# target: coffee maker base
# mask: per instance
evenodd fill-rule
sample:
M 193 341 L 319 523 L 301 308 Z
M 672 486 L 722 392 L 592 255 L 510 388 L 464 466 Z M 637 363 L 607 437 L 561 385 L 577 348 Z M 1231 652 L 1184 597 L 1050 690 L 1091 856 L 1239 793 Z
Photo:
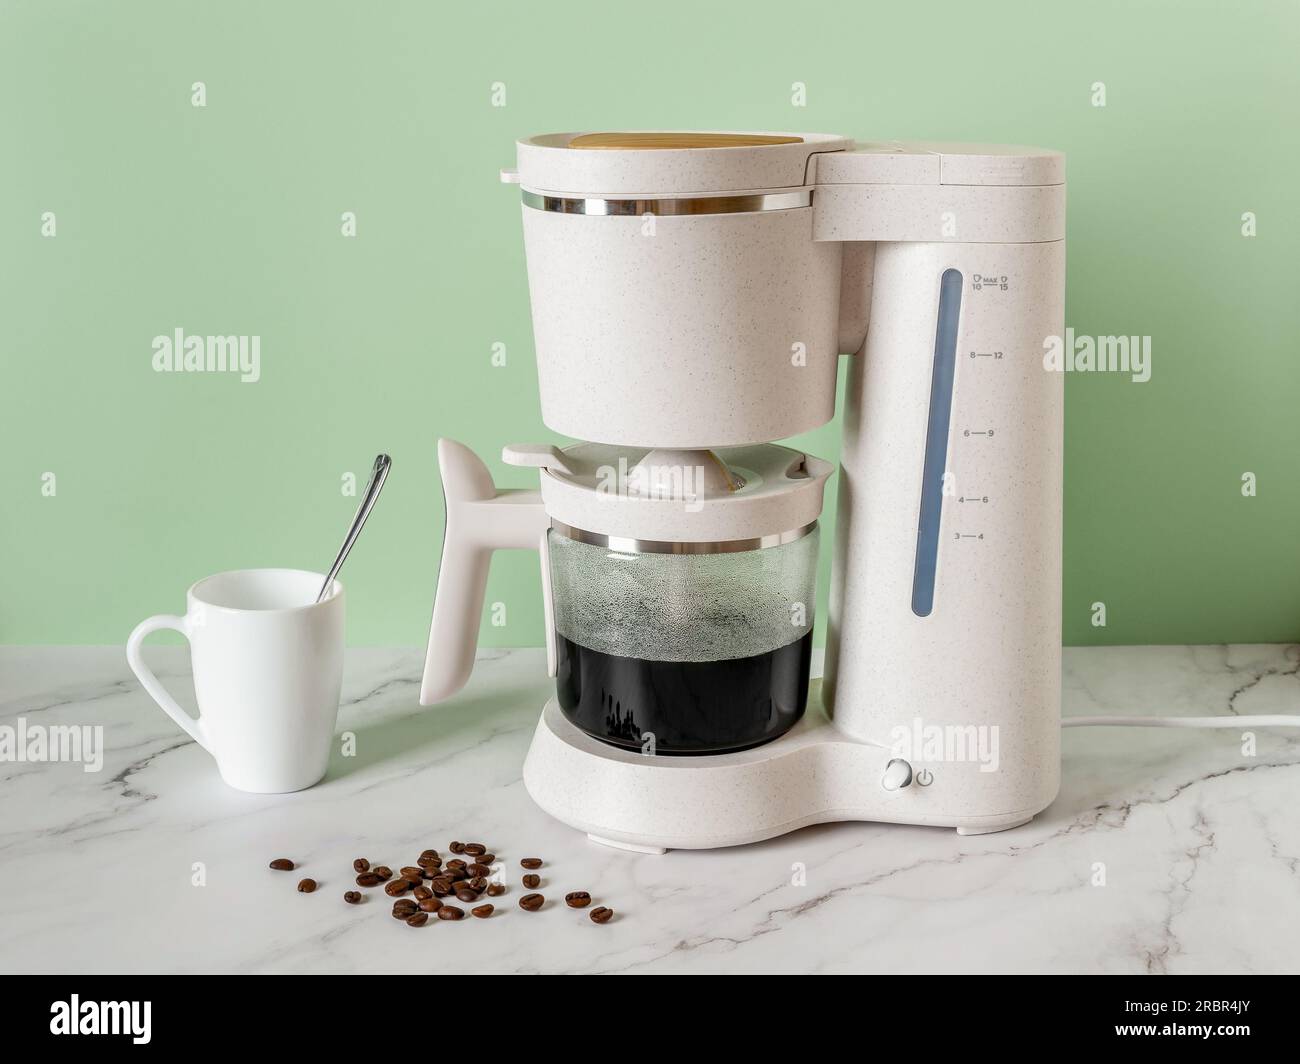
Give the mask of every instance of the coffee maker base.
M 523 782 L 539 808 L 599 843 L 636 852 L 658 854 L 670 849 L 706 849 L 741 845 L 776 837 L 811 825 L 842 821 L 864 821 L 955 828 L 963 835 L 993 833 L 1026 824 L 1043 806 L 978 816 L 954 815 L 951 806 L 959 803 L 960 774 L 953 765 L 903 761 L 883 746 L 847 739 L 821 711 L 819 683 L 814 683 L 805 717 L 786 735 L 765 745 L 737 753 L 688 757 L 648 756 L 600 743 L 567 721 L 554 698 L 546 703 L 523 767 Z

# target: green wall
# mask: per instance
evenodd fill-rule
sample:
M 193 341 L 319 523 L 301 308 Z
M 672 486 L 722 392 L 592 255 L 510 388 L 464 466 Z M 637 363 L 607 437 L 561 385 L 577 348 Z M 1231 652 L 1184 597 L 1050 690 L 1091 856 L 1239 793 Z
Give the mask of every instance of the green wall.
M 1069 323 L 1078 333 L 1152 336 L 1151 382 L 1100 373 L 1067 379 L 1065 629 L 1067 643 L 1282 641 L 1300 638 L 1300 297 L 1297 293 L 1300 6 L 1292 2 L 892 3 L 523 3 L 13 2 L 0 2 L 0 485 L 0 642 L 116 643 L 147 613 L 182 609 L 184 588 L 197 577 L 231 566 L 326 566 L 356 502 L 339 491 L 344 472 L 363 476 L 380 448 L 396 462 L 385 495 L 347 568 L 350 640 L 363 644 L 419 644 L 426 636 L 443 521 L 433 442 L 445 434 L 479 449 L 505 485 L 528 479 L 498 462 L 501 443 L 552 439 L 539 420 L 516 190 L 497 183 L 518 136 L 543 131 L 618 128 L 806 129 L 880 138 L 1040 143 L 1069 153 Z M 189 333 L 261 336 L 261 379 L 153 372 L 151 339 L 180 327 Z M 535 557 L 498 557 L 488 599 L 507 603 L 508 625 L 482 633 L 498 646 L 541 641 Z M 798 441 L 828 459 L 836 456 L 835 423 Z M 340 235 L 342 212 L 356 212 L 357 236 Z M 1095 601 L 1107 604 L 1107 628 L 1089 623 Z M 806 83 L 807 106 L 792 106 L 792 83 Z M 493 343 L 506 344 L 507 366 L 491 366 Z M 506 107 L 492 107 L 492 83 L 505 83 Z M 1242 496 L 1244 472 L 1257 475 L 1257 495 Z M 42 236 L 42 213 L 54 212 L 56 236 Z M 192 84 L 202 81 L 207 106 L 192 107 Z M 1257 216 L 1257 236 L 1241 235 L 1246 211 Z M 1094 106 L 1094 82 L 1105 83 L 1106 107 Z

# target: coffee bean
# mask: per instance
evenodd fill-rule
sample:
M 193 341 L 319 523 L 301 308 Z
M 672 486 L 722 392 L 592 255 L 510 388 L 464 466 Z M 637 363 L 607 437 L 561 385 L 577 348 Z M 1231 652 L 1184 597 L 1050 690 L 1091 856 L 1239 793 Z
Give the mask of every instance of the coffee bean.
M 454 888 L 451 880 L 444 876 L 440 876 L 433 879 L 429 882 L 429 887 L 436 896 L 443 897 L 451 894 Z
M 271 861 L 269 867 L 275 870 L 293 870 L 295 866 L 294 862 L 288 859 L 280 858 Z
M 392 909 L 395 915 L 400 912 L 409 915 L 417 910 L 417 904 L 407 897 L 394 902 Z
M 398 871 L 400 875 L 408 880 L 419 881 L 422 876 L 422 870 L 414 866 L 405 866 Z
M 543 905 L 545 901 L 544 896 L 538 893 L 532 893 L 522 896 L 519 900 L 519 906 L 523 909 L 531 912 L 539 910 Z
M 464 881 L 472 878 L 467 868 L 457 868 L 441 873 L 454 883 Z
M 471 909 L 472 915 L 478 918 L 486 918 L 492 914 L 495 907 L 491 904 L 482 904 Z
M 444 867 L 448 870 L 456 870 L 468 868 L 468 863 L 460 858 L 449 860 Z
M 368 860 L 364 858 L 358 858 L 353 861 L 353 867 L 355 872 L 360 873 L 364 873 L 370 870 L 370 864 Z
M 425 900 L 433 897 L 433 893 L 430 888 L 422 884 L 413 888 L 413 896 L 418 900 Z
M 491 897 L 496 897 L 505 893 L 507 888 L 504 884 L 498 883 L 490 883 L 486 889 L 486 894 Z
M 407 926 L 418 927 L 424 926 L 427 923 L 429 918 L 428 913 L 424 912 L 416 912 L 406 919 Z
M 372 871 L 377 875 L 378 875 L 381 881 L 386 881 L 392 878 L 393 874 L 391 869 L 386 866 L 373 866 Z
M 432 898 L 422 899 L 418 905 L 419 910 L 429 913 L 435 913 L 442 907 L 443 903 L 438 898 Z
M 442 863 L 442 858 L 435 856 L 421 856 L 417 861 L 417 865 L 426 872 L 432 869 L 437 869 L 441 867 Z
M 585 891 L 575 891 L 566 894 L 565 899 L 566 904 L 572 908 L 583 908 L 589 905 L 591 901 L 591 895 Z
M 420 855 L 421 858 L 430 859 L 428 858 L 437 859 L 441 858 L 437 849 L 429 848 L 423 851 Z
M 458 841 L 452 841 L 449 845 L 450 852 L 457 854 L 465 852 L 465 848 L 464 844 Z
M 491 867 L 477 862 L 468 866 L 467 871 L 474 877 L 488 877 L 491 873 Z
M 479 893 L 467 887 L 462 887 L 456 891 L 456 898 L 462 902 L 469 903 L 476 901 Z
M 478 863 L 484 865 L 490 866 L 496 861 L 496 855 L 492 853 L 486 853 L 478 857 Z
M 445 904 L 438 909 L 436 914 L 439 919 L 452 921 L 462 919 L 465 914 L 463 909 L 453 905 Z
M 464 846 L 464 853 L 476 857 L 487 852 L 486 846 L 480 843 L 469 843 Z
M 531 889 L 537 888 L 541 883 L 541 878 L 538 874 L 525 874 L 522 878 L 522 882 L 525 887 Z
M 608 923 L 615 913 L 612 909 L 602 906 L 591 910 L 589 915 L 591 920 L 598 924 Z
M 353 891 L 346 891 L 343 896 L 345 901 L 350 904 L 357 904 L 361 902 L 362 898 L 361 892 Z
M 310 893 L 316 890 L 317 884 L 315 880 L 310 878 L 304 878 L 297 884 L 297 891 L 304 893 Z
M 489 884 L 489 880 L 485 877 L 481 876 L 477 876 L 466 881 L 467 886 L 477 892 L 481 893 L 486 890 Z
M 414 909 L 400 908 L 395 906 L 391 913 L 393 918 L 404 921 L 418 910 Z
M 364 887 L 373 887 L 379 885 L 382 881 L 381 877 L 372 871 L 360 873 L 356 878 L 357 885 Z
M 542 867 L 543 863 L 542 859 L 534 857 L 523 858 L 520 862 L 521 868 L 532 870 Z
M 410 890 L 410 884 L 404 879 L 394 879 L 386 884 L 384 889 L 387 894 L 394 897 L 400 896 Z

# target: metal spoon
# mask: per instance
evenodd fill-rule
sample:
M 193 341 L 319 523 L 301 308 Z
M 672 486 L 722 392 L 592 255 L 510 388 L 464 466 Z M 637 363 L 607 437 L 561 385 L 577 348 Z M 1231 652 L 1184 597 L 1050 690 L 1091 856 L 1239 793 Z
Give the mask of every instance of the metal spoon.
M 343 543 L 325 579 L 316 600 L 317 604 L 324 599 L 360 533 L 383 486 L 392 464 L 389 456 L 381 453 L 376 458 L 370 478 L 362 498 Z

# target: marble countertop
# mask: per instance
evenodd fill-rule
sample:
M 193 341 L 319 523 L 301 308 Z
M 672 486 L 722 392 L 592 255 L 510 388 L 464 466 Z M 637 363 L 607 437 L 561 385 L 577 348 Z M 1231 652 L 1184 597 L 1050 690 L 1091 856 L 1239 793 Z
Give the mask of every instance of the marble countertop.
M 226 788 L 209 757 L 157 709 L 129 672 L 121 648 L 0 647 L 0 724 L 103 725 L 106 751 L 100 772 L 76 764 L 0 762 L 0 970 L 7 972 L 365 972 L 446 970 L 450 938 L 458 971 L 593 973 L 816 972 L 1296 972 L 1300 963 L 1300 731 L 1260 731 L 1255 756 L 1244 756 L 1237 730 L 1071 729 L 1064 733 L 1064 783 L 1057 803 L 1030 824 L 1012 832 L 964 838 L 949 830 L 865 824 L 825 825 L 741 849 L 648 856 L 602 848 L 535 809 L 520 783 L 520 766 L 548 687 L 540 651 L 485 652 L 467 690 L 441 707 L 416 705 L 422 650 L 350 650 L 339 726 L 357 735 L 356 757 L 336 757 L 324 783 L 298 794 L 254 797 Z M 1064 670 L 1066 714 L 1295 713 L 1300 705 L 1300 648 L 1288 646 L 1067 649 Z M 397 866 L 454 838 L 482 840 L 502 857 L 512 884 L 493 918 L 411 929 L 391 919 L 381 891 L 357 907 L 342 902 L 355 856 Z M 517 909 L 519 856 L 542 856 L 547 909 L 531 915 Z M 185 648 L 159 645 L 146 651 L 165 683 L 192 707 Z M 585 889 L 619 915 L 603 927 L 558 903 L 572 889 Z M 281 855 L 299 862 L 301 873 L 274 873 L 266 863 Z M 312 896 L 295 893 L 300 874 L 321 882 Z M 807 867 L 807 884 L 791 885 L 795 862 Z

